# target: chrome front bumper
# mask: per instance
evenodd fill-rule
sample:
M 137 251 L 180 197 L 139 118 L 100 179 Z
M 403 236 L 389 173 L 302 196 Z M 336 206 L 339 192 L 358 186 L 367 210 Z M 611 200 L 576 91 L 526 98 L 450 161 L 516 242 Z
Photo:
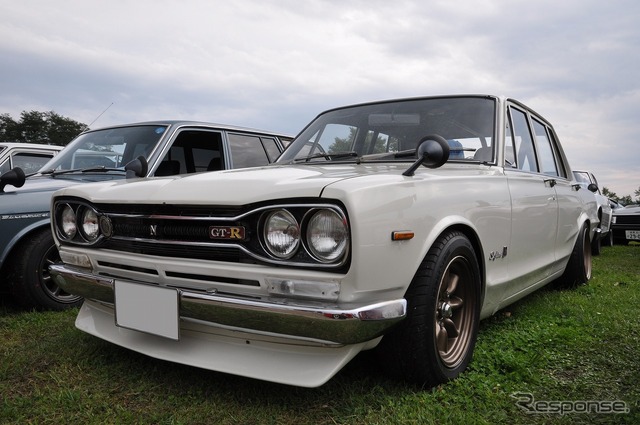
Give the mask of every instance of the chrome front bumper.
M 384 334 L 389 328 L 403 319 L 406 315 L 406 299 L 399 299 L 370 304 L 329 305 L 281 298 L 255 299 L 237 298 L 216 294 L 208 294 L 179 289 L 179 314 L 181 319 L 195 319 L 215 325 L 237 328 L 247 332 L 266 333 L 298 339 L 310 339 L 338 345 L 345 345 L 366 342 Z M 95 275 L 84 270 L 64 265 L 52 265 L 49 270 L 55 282 L 65 291 L 85 298 L 112 304 L 114 303 L 114 287 L 116 278 Z M 126 280 L 130 282 L 145 285 L 150 284 Z

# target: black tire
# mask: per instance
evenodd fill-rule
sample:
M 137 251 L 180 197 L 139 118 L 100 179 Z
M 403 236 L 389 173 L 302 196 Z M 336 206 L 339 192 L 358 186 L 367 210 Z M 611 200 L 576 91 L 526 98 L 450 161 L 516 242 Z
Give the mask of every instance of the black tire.
M 614 245 L 612 233 L 610 230 L 602 240 L 603 246 L 607 246 L 610 247 Z
M 403 322 L 382 340 L 379 351 L 384 361 L 384 366 L 397 376 L 407 381 L 415 383 L 423 387 L 433 387 L 455 378 L 465 370 L 472 357 L 478 333 L 481 293 L 481 281 L 478 263 L 473 247 L 467 237 L 457 231 L 451 231 L 442 235 L 431 248 L 416 273 L 405 295 L 408 303 L 407 317 Z
M 591 253 L 596 256 L 601 254 L 601 242 L 600 235 L 598 234 L 597 233 L 594 237 L 593 241 L 591 243 Z
M 82 298 L 65 292 L 53 281 L 48 269 L 49 265 L 61 262 L 60 257 L 49 227 L 33 233 L 24 238 L 16 248 L 12 256 L 10 267 L 9 280 L 13 296 L 18 303 L 29 308 L 55 310 L 61 310 L 80 305 Z
M 591 279 L 592 271 L 592 256 L 591 245 L 589 242 L 589 227 L 586 223 L 581 229 L 579 233 L 568 263 L 563 274 L 556 282 L 556 286 L 563 288 L 574 288 L 582 284 L 586 284 Z

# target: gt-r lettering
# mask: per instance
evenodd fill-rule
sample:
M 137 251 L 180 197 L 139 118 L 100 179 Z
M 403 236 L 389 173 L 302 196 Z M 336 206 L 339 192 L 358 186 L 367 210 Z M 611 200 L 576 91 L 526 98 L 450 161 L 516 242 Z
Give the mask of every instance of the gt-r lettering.
M 237 239 L 242 240 L 245 236 L 243 227 L 229 227 L 217 226 L 213 226 L 209 228 L 209 237 L 212 239 Z

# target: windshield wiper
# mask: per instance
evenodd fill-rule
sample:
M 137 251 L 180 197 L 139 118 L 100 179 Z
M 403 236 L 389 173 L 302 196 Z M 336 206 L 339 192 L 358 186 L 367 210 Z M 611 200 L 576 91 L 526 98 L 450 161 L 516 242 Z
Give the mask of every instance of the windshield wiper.
M 411 150 L 407 150 L 399 151 L 394 153 L 394 158 L 413 157 L 417 156 L 416 155 L 416 149 L 409 149 Z
M 324 158 L 328 160 L 332 160 L 344 158 L 355 157 L 359 157 L 358 153 L 354 151 L 344 152 L 331 154 L 329 153 L 319 153 L 315 154 L 302 158 L 296 158 L 291 161 L 291 163 L 308 162 L 313 159 Z
M 45 170 L 40 172 L 41 175 L 50 175 L 55 176 L 64 174 L 77 173 L 99 172 L 103 172 L 116 171 L 124 173 L 127 172 L 123 169 L 119 168 L 111 168 L 104 166 L 98 166 L 94 167 L 90 167 L 81 169 L 81 168 L 65 170 L 59 170 L 57 171 L 53 169 Z

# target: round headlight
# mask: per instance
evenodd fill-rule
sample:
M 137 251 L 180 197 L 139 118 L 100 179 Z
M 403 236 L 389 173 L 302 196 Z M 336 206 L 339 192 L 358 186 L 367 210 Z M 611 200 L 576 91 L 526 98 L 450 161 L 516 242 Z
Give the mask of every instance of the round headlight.
M 82 214 L 82 232 L 85 237 L 91 242 L 96 240 L 99 235 L 99 220 L 96 211 L 90 208 L 86 208 Z
M 306 239 L 309 250 L 316 259 L 322 262 L 332 262 L 342 257 L 348 248 L 349 242 L 349 235 L 346 220 L 334 210 L 324 209 L 315 213 L 308 222 L 306 234 Z
M 286 210 L 277 210 L 269 214 L 264 223 L 264 239 L 266 247 L 270 254 L 281 259 L 288 259 L 294 255 L 300 243 L 300 227 L 294 216 Z
M 60 226 L 63 234 L 67 239 L 71 239 L 77 234 L 76 216 L 75 212 L 69 205 L 65 205 L 60 216 L 61 221 Z

